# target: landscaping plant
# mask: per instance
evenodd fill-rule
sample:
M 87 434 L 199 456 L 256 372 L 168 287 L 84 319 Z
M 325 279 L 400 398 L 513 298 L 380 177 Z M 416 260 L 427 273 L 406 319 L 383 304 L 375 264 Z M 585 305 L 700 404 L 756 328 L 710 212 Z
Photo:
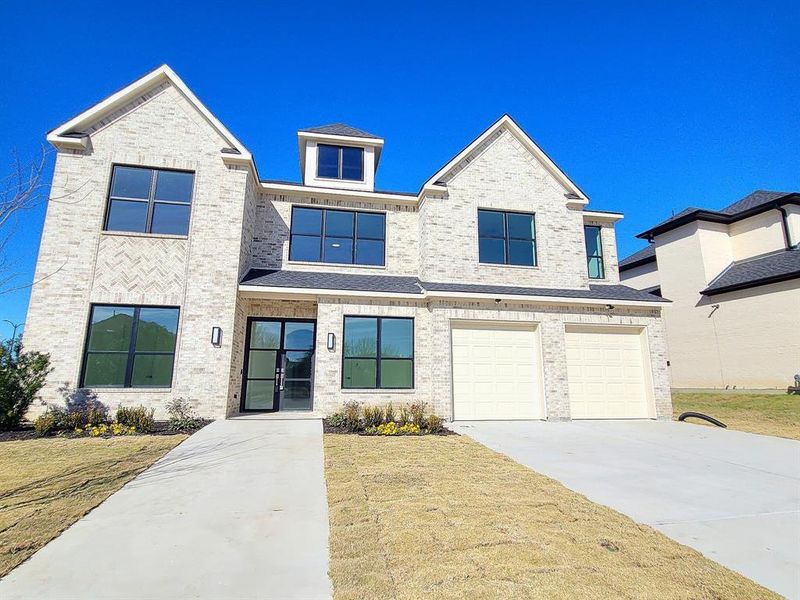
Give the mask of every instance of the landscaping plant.
M 116 422 L 123 426 L 132 427 L 136 430 L 142 433 L 147 433 L 153 430 L 155 423 L 154 414 L 155 410 L 153 408 L 147 409 L 141 405 L 134 407 L 127 407 L 121 406 L 117 409 L 116 416 Z
M 64 401 L 65 422 L 62 427 L 68 429 L 84 428 L 88 426 L 97 426 L 109 423 L 107 406 L 101 403 L 93 390 L 85 388 L 73 388 L 67 382 L 58 389 Z M 55 407 L 50 408 L 56 411 Z
M 0 430 L 8 430 L 17 428 L 38 393 L 44 385 L 47 374 L 51 371 L 49 355 L 44 353 L 36 352 L 23 352 L 21 338 L 17 337 L 6 341 L 0 345 Z
M 384 412 L 381 406 L 366 406 L 363 408 L 364 422 L 365 427 L 376 427 L 384 422 Z
M 194 412 L 193 408 L 188 400 L 184 398 L 175 398 L 166 403 L 166 409 L 169 416 L 169 426 L 172 431 L 178 432 L 196 429 L 202 426 L 203 422 Z
M 350 401 L 343 404 L 344 425 L 350 432 L 356 432 L 362 429 L 361 416 L 361 408 L 359 403 L 354 401 Z

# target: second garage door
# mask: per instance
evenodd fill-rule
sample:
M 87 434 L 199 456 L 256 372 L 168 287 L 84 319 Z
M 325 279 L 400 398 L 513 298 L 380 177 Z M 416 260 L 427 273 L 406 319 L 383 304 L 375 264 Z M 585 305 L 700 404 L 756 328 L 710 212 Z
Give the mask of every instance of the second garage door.
M 523 419 L 544 419 L 541 385 L 540 343 L 535 325 L 457 323 L 452 326 L 452 346 L 454 419 L 459 420 Z
M 645 418 L 650 417 L 647 370 L 650 364 L 646 357 L 641 330 L 623 327 L 584 327 L 574 326 L 566 329 L 566 349 L 571 415 L 573 419 L 596 419 Z

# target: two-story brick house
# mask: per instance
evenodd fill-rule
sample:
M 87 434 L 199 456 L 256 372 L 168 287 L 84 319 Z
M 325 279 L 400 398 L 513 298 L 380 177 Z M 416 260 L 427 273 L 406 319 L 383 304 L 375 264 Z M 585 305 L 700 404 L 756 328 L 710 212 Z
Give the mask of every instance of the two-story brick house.
M 108 405 L 143 404 L 161 410 L 174 396 L 192 399 L 203 416 L 221 418 L 248 411 L 303 410 L 327 414 L 349 400 L 370 403 L 424 402 L 447 419 L 671 418 L 671 408 L 661 299 L 619 284 L 614 226 L 621 214 L 588 210 L 588 199 L 508 115 L 499 119 L 413 193 L 384 192 L 374 189 L 384 139 L 342 124 L 301 130 L 298 135 L 302 184 L 260 179 L 252 155 L 199 101 L 174 72 L 164 65 L 50 132 L 48 139 L 58 152 L 25 333 L 26 348 L 50 352 L 54 368 L 42 399 L 54 403 L 59 384 L 92 387 Z

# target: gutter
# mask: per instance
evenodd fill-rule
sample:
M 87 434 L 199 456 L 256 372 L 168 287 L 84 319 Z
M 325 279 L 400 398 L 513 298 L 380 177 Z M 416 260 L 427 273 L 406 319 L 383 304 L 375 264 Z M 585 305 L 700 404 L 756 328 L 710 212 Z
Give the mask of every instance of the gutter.
M 781 213 L 782 217 L 782 227 L 786 250 L 791 250 L 795 248 L 798 244 L 793 244 L 791 238 L 791 234 L 788 221 L 788 215 L 786 210 L 784 206 L 780 205 L 775 208 Z

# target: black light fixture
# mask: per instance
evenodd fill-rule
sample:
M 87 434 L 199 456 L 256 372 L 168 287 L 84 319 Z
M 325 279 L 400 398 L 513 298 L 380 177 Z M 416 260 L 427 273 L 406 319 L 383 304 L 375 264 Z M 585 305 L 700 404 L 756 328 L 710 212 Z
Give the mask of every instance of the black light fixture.
M 211 342 L 213 346 L 218 347 L 221 345 L 222 330 L 219 326 L 212 327 Z
M 614 310 L 615 306 L 611 304 L 607 304 L 606 307 L 609 311 Z
M 328 333 L 327 338 L 327 349 L 331 351 L 335 350 L 335 334 L 331 332 L 332 333 Z

